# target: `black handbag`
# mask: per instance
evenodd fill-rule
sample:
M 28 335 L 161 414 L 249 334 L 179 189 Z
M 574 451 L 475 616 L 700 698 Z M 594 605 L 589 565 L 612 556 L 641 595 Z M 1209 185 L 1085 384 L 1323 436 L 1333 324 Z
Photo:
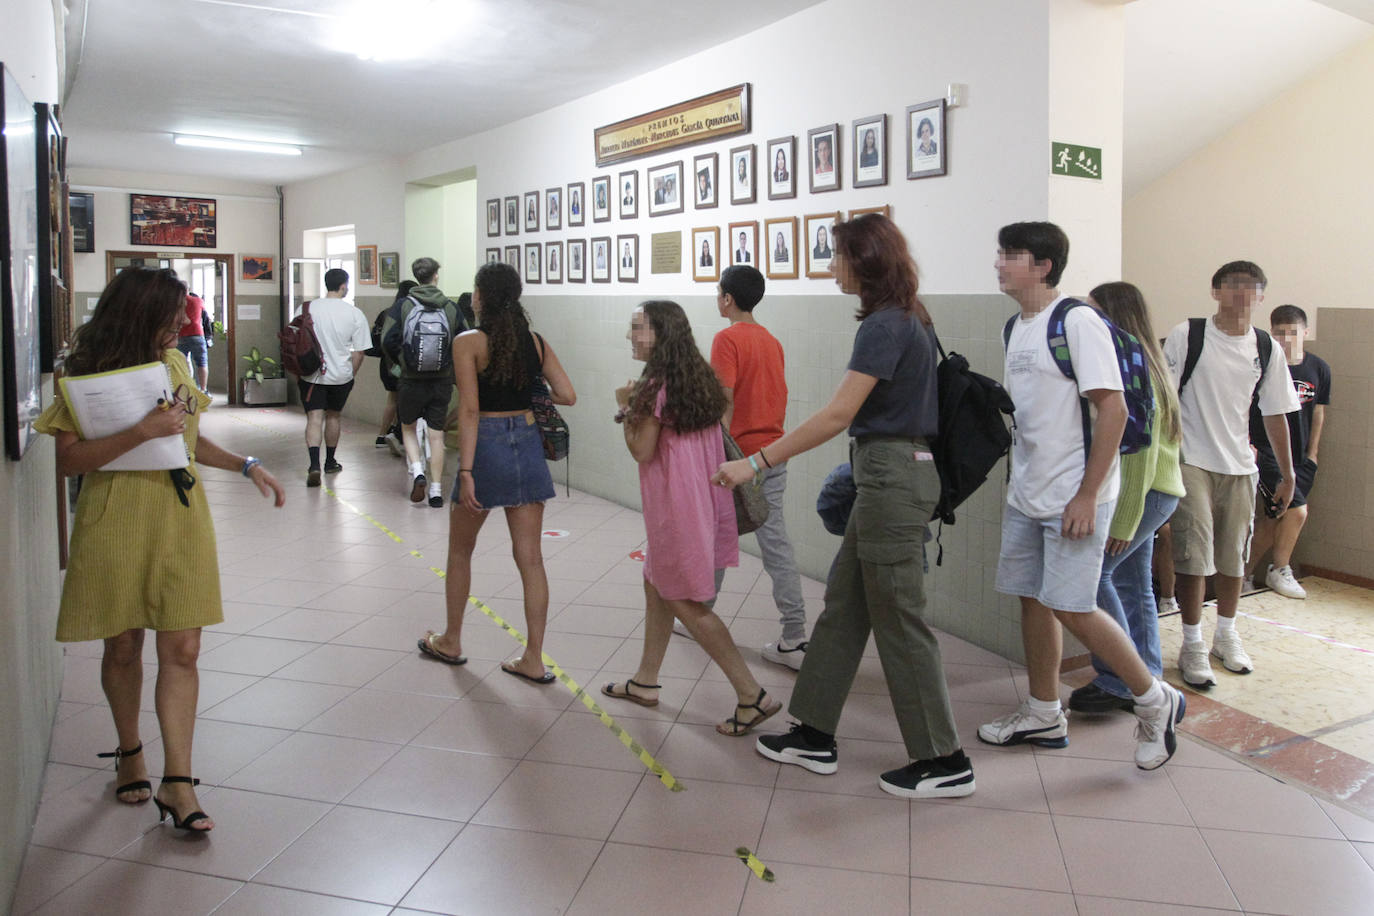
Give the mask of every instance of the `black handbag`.
M 733 492 L 737 521 L 737 532 L 741 535 L 755 531 L 765 523 L 769 514 L 769 508 L 762 486 L 761 479 L 757 474 L 753 480 L 735 487 Z M 739 460 L 746 457 L 723 424 L 721 428 L 723 437 L 725 457 L 727 461 Z

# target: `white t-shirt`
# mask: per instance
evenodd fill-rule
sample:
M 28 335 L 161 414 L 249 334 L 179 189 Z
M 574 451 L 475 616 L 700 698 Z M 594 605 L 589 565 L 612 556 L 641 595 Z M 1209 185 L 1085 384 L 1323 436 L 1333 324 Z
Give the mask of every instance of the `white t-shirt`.
M 1252 394 L 1260 377 L 1258 347 L 1253 329 L 1248 327 L 1244 335 L 1231 335 L 1219 330 L 1211 317 L 1207 320 L 1202 353 L 1181 396 L 1182 460 L 1188 464 L 1223 475 L 1249 475 L 1257 470 L 1250 445 L 1248 420 Z M 1275 341 L 1258 402 L 1262 416 L 1290 413 L 1300 409 L 1282 347 Z M 1187 353 L 1189 323 L 1185 321 L 1170 330 L 1163 352 L 1176 386 L 1182 373 Z
M 1120 371 L 1111 337 L 1104 322 L 1090 307 L 1074 307 L 1066 316 L 1066 336 L 1077 381 L 1067 378 L 1055 363 L 1047 342 L 1047 325 L 1058 299 L 1029 320 L 1019 316 L 1013 326 L 1006 352 L 1005 385 L 1016 406 L 1008 503 L 1030 518 L 1059 518 L 1082 484 L 1086 458 L 1079 393 L 1097 389 L 1123 390 Z M 1116 455 L 1097 497 L 1098 504 L 1115 499 L 1119 488 L 1118 459 Z M 1096 423 L 1096 407 L 1090 409 L 1092 421 Z
M 335 298 L 320 298 L 310 302 L 309 310 L 316 336 L 323 352 L 325 364 L 324 370 L 304 379 L 304 381 L 330 385 L 345 384 L 353 379 L 350 352 L 365 351 L 372 346 L 370 326 L 364 314 L 349 301 Z

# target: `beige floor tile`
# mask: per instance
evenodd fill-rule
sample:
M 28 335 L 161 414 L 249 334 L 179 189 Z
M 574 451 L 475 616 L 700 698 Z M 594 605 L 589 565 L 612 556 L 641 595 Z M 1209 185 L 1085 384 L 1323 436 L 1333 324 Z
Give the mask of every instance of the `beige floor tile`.
M 306 602 L 305 607 L 323 609 L 336 612 L 372 615 L 391 605 L 410 600 L 415 593 L 397 588 L 362 585 L 350 583 L 338 587 Z
M 449 820 L 468 821 L 520 762 L 515 759 L 418 747 L 406 747 L 381 766 L 344 799 L 344 804 Z
M 738 913 L 747 881 L 756 879 L 733 855 L 711 856 L 681 851 L 654 849 L 609 843 L 602 851 L 568 910 L 569 916 L 594 916 L 642 912 L 646 901 L 660 901 L 659 912 L 683 916 L 725 916 Z M 637 876 L 634 882 L 624 880 L 627 873 Z
M 330 641 L 365 620 L 368 615 L 302 607 L 297 608 L 254 629 L 251 635 L 283 639 L 297 639 L 317 644 Z
M 1333 803 L 1319 799 L 1318 804 L 1327 814 L 1342 832 L 1344 836 L 1352 841 L 1363 843 L 1374 843 L 1374 821 L 1352 812 Z
M 125 913 L 159 913 L 202 914 L 211 912 L 241 886 L 238 882 L 171 869 L 158 868 L 130 862 L 110 861 L 90 873 L 35 912 L 47 916 L 68 916 L 72 914 L 108 912 L 113 900 Z
M 395 693 L 366 689 L 359 689 L 301 727 L 301 731 L 401 744 L 410 741 L 456 701 L 451 699 L 419 695 L 411 695 L 399 701 Z
M 25 916 L 107 861 L 101 857 L 30 845 L 25 856 L 12 903 L 12 912 L 17 916 Z
M 645 779 L 640 784 L 610 837 L 611 842 L 629 845 L 693 851 L 717 855 L 729 854 L 739 846 L 756 849 L 770 801 L 770 793 L 763 788 L 695 780 L 686 792 L 669 792 L 658 780 Z
M 644 613 L 642 609 L 609 608 L 592 605 L 570 604 L 551 619 L 548 627 L 549 639 L 556 639 L 552 633 L 575 633 L 625 638 L 643 621 Z
M 492 703 L 477 703 L 464 698 L 445 712 L 412 741 L 415 745 L 519 758 L 526 754 L 560 715 L 559 710 L 530 707 L 515 707 Z
M 1116 896 L 1154 902 L 1209 906 L 1224 909 L 1238 909 L 1235 897 L 1197 828 L 1056 815 L 1054 821 L 1074 892 L 1097 896 Z M 1150 868 L 1141 868 L 1126 850 L 1149 850 Z
M 790 864 L 777 866 L 773 883 L 751 878 L 747 882 L 741 916 L 794 916 L 799 913 L 822 912 L 843 912 L 853 907 L 860 900 L 865 911 L 874 914 L 903 914 L 908 912 L 909 880 L 901 876 Z
M 99 768 L 92 766 L 77 766 L 68 764 L 49 762 L 45 768 L 43 780 L 43 800 L 66 791 L 93 775 Z M 113 768 L 103 768 L 111 772 Z
M 275 605 L 288 608 L 299 608 L 305 603 L 331 590 L 332 586 L 326 583 L 283 579 L 263 579 L 257 584 L 232 595 L 233 600 L 248 603 Z M 231 597 L 226 590 L 225 598 Z
M 1318 912 L 1325 914 L 1366 914 L 1374 897 L 1374 872 L 1367 861 L 1346 841 L 1204 829 L 1203 837 L 1243 908 L 1254 911 L 1291 914 Z
M 404 657 L 405 653 L 351 646 L 329 644 L 313 648 L 308 654 L 277 670 L 274 675 L 279 679 L 304 681 L 350 687 L 361 687 L 378 676 Z
M 638 773 L 645 770 L 644 764 L 599 718 L 569 710 L 563 714 L 528 753 L 526 759 L 544 762 L 568 764 Z M 618 724 L 629 736 L 652 755 L 657 753 L 672 726 L 668 722 L 649 720 L 635 720 Z M 584 709 L 579 702 L 576 708 Z
M 224 621 L 212 627 L 206 628 L 206 632 L 241 634 L 246 633 L 287 613 L 290 608 L 274 604 L 256 604 L 229 599 L 226 594 L 223 609 Z
M 206 718 L 277 728 L 297 729 L 353 692 L 350 688 L 328 685 L 265 678 L 204 712 Z
M 1251 772 L 1210 770 L 1196 768 L 1165 768 L 1197 827 L 1272 833 L 1296 836 L 1341 839 L 1343 835 L 1334 822 L 1306 792 L 1259 773 Z
M 1039 916 L 1078 916 L 1073 896 L 1068 894 L 973 883 L 957 883 L 953 881 L 913 878 L 910 883 L 912 913 L 1012 913 Z
M 464 696 L 498 665 L 497 660 L 470 658 L 465 666 L 451 666 L 421 655 L 412 640 L 410 652 L 401 654 L 398 661 L 366 684 L 369 689 L 455 698 Z
M 911 876 L 979 884 L 990 884 L 1068 893 L 1070 888 L 1052 818 L 1044 814 L 912 802 L 911 807 Z M 988 837 L 997 837 L 997 843 L 989 843 Z
M 289 914 L 293 916 L 386 916 L 392 910 L 387 906 L 275 887 L 251 884 L 245 885 L 215 911 L 215 916 L 261 916 L 265 914 Z
M 285 739 L 232 776 L 225 784 L 232 788 L 337 803 L 397 752 L 397 746 L 377 742 L 297 732 Z
M 278 638 L 266 638 L 254 635 L 242 635 L 214 649 L 202 653 L 199 660 L 199 666 L 202 671 L 215 671 L 254 676 L 267 676 L 317 648 L 315 643 Z
M 1045 754 L 1035 755 L 1052 813 L 1157 823 L 1193 825 L 1189 810 L 1165 770 L 1141 771 L 1132 764 Z M 1203 776 L 1232 774 L 1219 771 L 1202 771 Z
M 471 819 L 475 824 L 605 840 L 615 825 L 641 778 L 640 774 L 527 761 L 518 765 L 486 803 Z
M 873 799 L 808 792 L 776 790 L 768 813 L 757 855 L 767 863 L 790 863 L 854 869 L 907 876 L 910 868 L 909 803 L 895 798 Z
M 1079 916 L 1218 916 L 1236 911 L 1213 908 L 1209 908 L 1102 897 L 1079 894 L 1074 898 L 1077 905 Z
M 258 875 L 258 882 L 379 903 L 396 905 L 457 834 L 461 826 L 453 822 L 365 809 L 338 807 L 328 813 Z
M 775 783 L 780 765 L 761 756 L 755 750 L 755 736 L 731 737 L 718 734 L 713 726 L 678 723 L 672 727 L 656 755 L 660 762 L 677 778 L 688 782 L 698 779 L 769 787 Z
M 219 785 L 292 734 L 286 730 L 202 718 L 197 720 L 194 737 L 194 775 L 207 785 Z

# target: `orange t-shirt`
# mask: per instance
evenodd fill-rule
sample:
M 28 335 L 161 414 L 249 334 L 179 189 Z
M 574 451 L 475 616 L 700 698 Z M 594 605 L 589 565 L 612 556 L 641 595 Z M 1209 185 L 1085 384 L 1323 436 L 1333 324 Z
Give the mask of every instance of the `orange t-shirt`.
M 746 455 L 752 454 L 783 436 L 788 393 L 785 378 L 783 349 L 778 340 L 764 327 L 755 323 L 737 322 L 714 335 L 711 351 L 711 363 L 722 385 L 733 390 L 734 409 L 729 431 Z

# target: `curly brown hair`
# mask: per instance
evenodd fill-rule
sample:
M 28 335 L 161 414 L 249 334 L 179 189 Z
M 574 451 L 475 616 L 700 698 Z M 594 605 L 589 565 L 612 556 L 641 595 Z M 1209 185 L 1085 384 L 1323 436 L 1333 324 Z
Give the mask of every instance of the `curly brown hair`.
M 187 288 L 172 270 L 130 266 L 122 270 L 105 288 L 89 321 L 75 332 L 71 351 L 65 362 L 65 372 L 69 375 L 83 375 L 120 369 L 161 360 L 164 349 L 164 339 L 172 325 L 184 318 Z
M 662 422 L 680 432 L 700 430 L 720 422 L 726 408 L 725 394 L 715 373 L 697 346 L 688 320 L 681 306 L 672 301 L 650 300 L 640 306 L 655 335 L 655 344 L 631 396 L 627 417 L 632 421 L 652 415 L 659 390 L 666 391 Z
M 478 270 L 473 284 L 480 297 L 481 311 L 478 328 L 487 335 L 489 362 L 484 374 L 490 380 L 520 388 L 530 382 L 535 367 L 525 366 L 523 341 L 530 335 L 528 316 L 520 302 L 522 286 L 519 276 L 514 267 L 503 263 L 486 263 Z

